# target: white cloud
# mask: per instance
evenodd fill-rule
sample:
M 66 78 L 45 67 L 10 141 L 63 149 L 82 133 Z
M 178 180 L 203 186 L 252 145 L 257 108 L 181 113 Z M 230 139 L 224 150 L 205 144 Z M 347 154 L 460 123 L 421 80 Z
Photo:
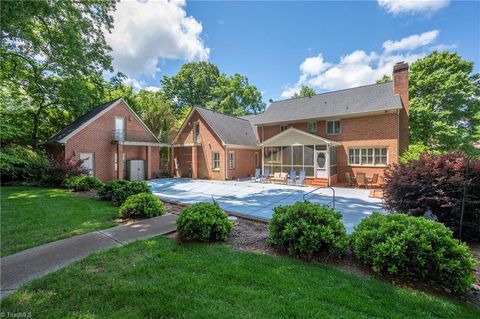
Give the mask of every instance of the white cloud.
M 123 83 L 127 85 L 132 86 L 134 91 L 137 92 L 143 88 L 145 84 L 145 82 L 143 81 L 128 77 L 123 80 Z
M 138 76 L 142 74 L 152 75 L 159 70 L 157 66 L 159 59 L 183 59 L 188 61 L 199 60 L 205 60 L 209 58 L 210 49 L 206 47 L 201 38 L 202 26 L 195 18 L 186 14 L 185 9 L 185 1 L 181 0 L 172 1 L 162 0 L 148 1 L 122 1 L 117 4 L 117 10 L 113 13 L 114 21 L 114 29 L 111 34 L 106 35 L 107 42 L 112 48 L 113 64 L 116 69 L 130 76 Z
M 386 10 L 386 11 L 395 15 L 408 14 L 413 14 L 420 13 L 430 15 L 439 10 L 449 5 L 450 0 L 378 0 L 378 4 Z
M 383 47 L 386 52 L 405 50 L 412 50 L 417 48 L 423 46 L 430 44 L 438 38 L 439 32 L 438 30 L 434 30 L 420 34 L 412 35 L 402 39 L 399 41 L 394 41 L 388 40 L 383 43 Z
M 160 87 L 150 86 L 149 86 L 144 89 L 151 92 L 156 92 L 160 91 Z
M 325 61 L 321 53 L 312 57 L 307 57 L 300 65 L 300 74 L 299 79 L 295 85 L 287 85 L 281 95 L 284 98 L 288 98 L 298 91 L 303 84 L 312 87 L 318 91 L 335 90 L 370 84 L 374 83 L 384 75 L 391 75 L 394 64 L 401 61 L 411 63 L 423 57 L 434 49 L 442 46 L 449 47 L 441 44 L 434 46 L 429 45 L 438 37 L 438 30 L 431 31 L 407 37 L 398 41 L 385 41 L 381 52 L 367 52 L 363 50 L 356 50 L 341 57 L 337 64 Z

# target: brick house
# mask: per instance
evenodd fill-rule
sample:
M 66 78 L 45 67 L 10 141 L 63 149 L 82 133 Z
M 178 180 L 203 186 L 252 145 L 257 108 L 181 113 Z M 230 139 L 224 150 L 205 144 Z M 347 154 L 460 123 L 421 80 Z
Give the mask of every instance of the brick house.
M 276 172 L 305 171 L 310 181 L 322 184 L 332 184 L 345 181 L 345 173 L 355 174 L 363 172 L 370 176 L 377 172 L 382 177 L 385 168 L 390 164 L 398 162 L 398 158 L 408 146 L 408 111 L 409 107 L 408 88 L 408 63 L 399 62 L 393 67 L 392 82 L 364 86 L 304 97 L 272 102 L 264 113 L 240 117 L 229 116 L 198 107 L 193 108 L 180 130 L 172 145 L 173 170 L 177 176 L 190 176 L 194 178 L 221 179 L 234 179 L 253 175 L 256 168 L 269 168 L 271 174 Z
M 91 174 L 103 181 L 114 179 L 148 179 L 158 177 L 160 173 L 160 147 L 169 145 L 159 143 L 155 136 L 123 99 L 117 99 L 110 102 L 97 106 L 55 134 L 45 142 L 47 151 L 58 159 L 84 159 L 83 165 L 89 169 Z

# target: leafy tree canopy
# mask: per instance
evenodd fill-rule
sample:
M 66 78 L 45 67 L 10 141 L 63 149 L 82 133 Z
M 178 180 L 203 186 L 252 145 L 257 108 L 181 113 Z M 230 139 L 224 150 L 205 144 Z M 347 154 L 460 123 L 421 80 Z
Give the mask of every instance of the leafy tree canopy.
M 59 122 L 77 117 L 101 99 L 102 91 L 101 86 L 104 82 L 102 72 L 107 70 L 112 72 L 110 50 L 104 38 L 104 30 L 110 31 L 114 25 L 110 12 L 115 9 L 115 1 L 92 0 L 87 2 L 65 1 L 2 1 L 0 16 L 2 23 L 1 66 L 0 77 L 1 85 L 6 89 L 1 91 L 2 109 L 16 110 L 30 122 L 30 141 L 35 147 L 40 139 L 52 133 L 52 128 L 57 128 Z M 8 100 L 8 104 L 2 103 Z
M 378 84 L 384 83 L 392 81 L 392 78 L 391 77 L 387 75 L 383 75 L 382 78 L 381 78 L 375 82 Z
M 306 97 L 310 97 L 316 94 L 316 92 L 314 89 L 304 85 L 300 88 L 300 90 L 299 92 L 295 92 L 292 96 L 292 98 Z
M 445 51 L 443 52 L 434 52 L 412 64 L 410 70 L 409 86 L 410 102 L 410 138 L 412 143 L 422 143 L 440 151 L 454 150 L 459 149 L 471 154 L 479 152 L 473 145 L 480 137 L 480 87 L 479 74 L 473 74 L 473 62 L 463 60 L 458 54 Z

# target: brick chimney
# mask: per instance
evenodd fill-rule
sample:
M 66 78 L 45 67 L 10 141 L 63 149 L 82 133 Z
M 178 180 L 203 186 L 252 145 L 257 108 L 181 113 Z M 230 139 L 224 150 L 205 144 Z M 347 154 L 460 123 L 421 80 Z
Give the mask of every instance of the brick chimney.
M 400 157 L 408 147 L 409 141 L 409 127 L 408 123 L 409 117 L 409 94 L 408 63 L 404 63 L 403 61 L 395 64 L 393 68 L 393 72 L 392 76 L 393 80 L 393 91 L 395 94 L 399 94 L 403 105 L 403 107 L 399 112 L 399 122 L 398 137 L 398 153 Z
M 395 94 L 399 94 L 402 101 L 404 107 L 408 115 L 409 107 L 409 97 L 408 88 L 409 84 L 408 75 L 408 64 L 402 61 L 395 64 L 393 68 L 393 72 L 392 76 L 393 80 L 393 90 Z

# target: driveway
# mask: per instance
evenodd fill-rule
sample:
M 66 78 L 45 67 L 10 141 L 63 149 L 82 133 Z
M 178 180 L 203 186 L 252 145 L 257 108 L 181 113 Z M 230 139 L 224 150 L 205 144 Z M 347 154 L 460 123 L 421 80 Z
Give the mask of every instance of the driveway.
M 272 216 L 274 206 L 293 204 L 298 201 L 303 201 L 303 196 L 316 188 L 307 186 L 301 187 L 281 185 L 253 183 L 249 181 L 221 181 L 178 179 L 158 179 L 148 181 L 154 194 L 161 199 L 188 204 L 199 202 L 210 202 L 214 200 L 226 211 L 236 213 L 240 215 L 268 220 Z M 353 229 L 353 227 L 359 223 L 361 219 L 368 216 L 374 211 L 385 213 L 381 206 L 381 200 L 369 197 L 369 190 L 344 188 L 335 187 L 335 209 L 341 212 L 343 216 L 343 221 L 349 234 Z M 332 202 L 332 190 L 326 188 L 307 195 L 305 199 L 324 204 Z

